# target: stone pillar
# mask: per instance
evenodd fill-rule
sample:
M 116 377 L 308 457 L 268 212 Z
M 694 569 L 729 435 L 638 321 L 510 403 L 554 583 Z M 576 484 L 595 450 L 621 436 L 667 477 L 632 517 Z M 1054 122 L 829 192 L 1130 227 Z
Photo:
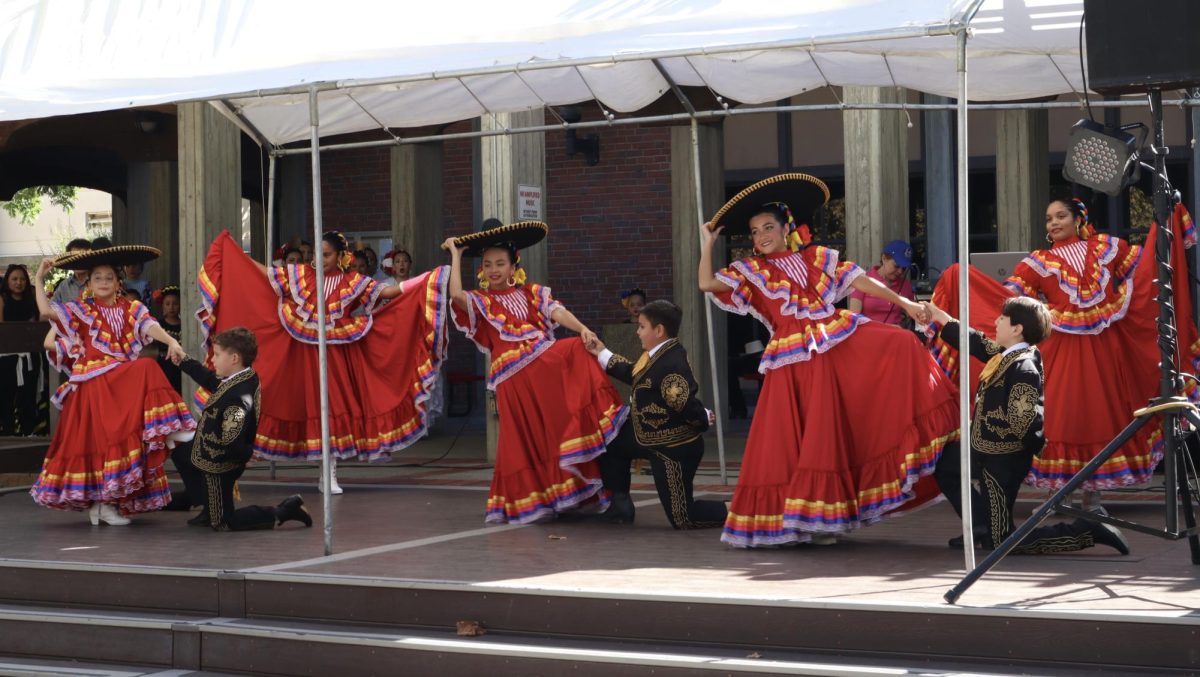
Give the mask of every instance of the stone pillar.
M 499 135 L 481 138 L 479 158 L 480 194 L 479 204 L 483 218 L 495 217 L 506 224 L 527 219 L 521 216 L 518 203 L 518 187 L 522 185 L 540 187 L 543 202 L 541 212 L 534 220 L 544 220 L 546 211 L 545 140 L 544 132 L 513 135 Z M 479 120 L 482 131 L 544 125 L 544 112 L 540 108 L 532 111 L 486 115 Z M 522 264 L 530 281 L 549 285 L 547 250 L 547 242 L 543 242 L 521 252 Z M 492 394 L 488 390 L 487 449 L 489 461 L 494 461 L 498 434 L 498 421 Z M 552 223 L 549 238 L 555 237 Z
M 439 249 L 443 239 L 442 217 L 443 207 L 442 176 L 442 144 L 437 143 L 399 145 L 391 150 L 391 195 L 392 233 L 394 245 L 408 251 L 413 257 L 413 273 L 422 272 L 446 262 L 446 255 Z
M 306 155 L 290 155 L 277 158 L 276 212 L 277 218 L 275 225 L 275 241 L 267 245 L 272 251 L 294 237 L 308 240 L 312 239 L 312 228 L 308 225 L 311 202 L 310 156 Z
M 110 238 L 116 244 L 127 244 L 132 242 L 133 233 L 129 215 L 125 200 L 114 193 L 111 205 L 111 231 Z
M 131 162 L 128 168 L 127 194 L 124 207 L 124 219 L 119 240 L 117 236 L 117 226 L 114 218 L 114 243 L 148 244 L 162 250 L 162 257 L 146 265 L 143 278 L 149 280 L 155 288 L 180 283 L 178 222 L 179 214 L 178 163 L 171 161 Z
M 241 194 L 240 132 L 236 126 L 207 103 L 185 103 L 178 106 L 178 212 L 180 275 L 183 313 L 191 313 L 201 306 L 196 283 L 197 275 L 212 242 L 223 229 L 240 233 Z M 189 354 L 200 355 L 200 340 L 198 323 L 186 321 L 183 325 L 183 347 Z M 187 385 L 184 401 L 189 401 L 193 386 Z
M 1026 252 L 1045 246 L 1044 213 L 1048 201 L 1049 179 L 1048 136 L 1048 112 L 1044 110 L 996 110 L 997 151 L 996 156 L 998 251 L 1017 251 Z
M 932 281 L 957 259 L 957 213 L 956 200 L 957 180 L 955 154 L 955 116 L 953 111 L 922 111 L 922 134 L 925 175 L 925 208 L 927 268 L 924 272 Z M 931 104 L 950 104 L 953 99 L 923 93 L 921 102 Z
M 909 239 L 907 119 L 900 110 L 848 110 L 843 113 L 844 129 L 846 245 L 841 257 L 868 267 L 877 261 L 884 245 L 892 239 Z M 905 92 L 891 87 L 843 87 L 843 98 L 848 103 L 901 103 Z
M 506 223 L 530 219 L 521 217 L 518 205 L 518 186 L 523 185 L 539 187 L 542 193 L 542 210 L 535 220 L 544 220 L 546 208 L 545 145 L 544 132 L 513 135 L 500 135 L 480 138 L 481 209 L 484 218 L 495 217 Z M 482 131 L 544 125 L 544 113 L 541 108 L 527 112 L 498 114 L 481 118 Z M 530 280 L 545 284 L 552 283 L 548 278 L 547 244 L 544 242 L 521 253 L 523 265 Z M 554 238 L 553 223 L 549 238 Z
M 1105 196 L 1107 215 L 1098 226 L 1109 233 L 1118 234 L 1122 233 L 1127 226 L 1127 219 L 1129 195 L 1128 191 L 1121 191 L 1119 195 L 1113 196 Z M 1122 123 L 1122 112 L 1120 108 L 1104 108 L 1104 123 L 1107 128 L 1118 129 Z M 1110 95 L 1105 97 L 1106 101 L 1120 100 L 1120 96 Z M 1189 134 L 1186 138 L 1190 140 L 1194 137 Z
M 710 407 L 714 406 L 714 381 L 710 362 L 705 310 L 707 304 L 712 317 L 718 368 L 715 386 L 721 396 L 722 408 L 727 410 L 727 326 L 725 313 L 707 300 L 706 295 L 699 291 L 697 274 L 700 255 L 699 228 L 724 202 L 723 128 L 718 125 L 700 125 L 698 129 L 701 182 L 704 203 L 697 210 L 693 148 L 690 126 L 671 127 L 672 258 L 674 301 L 683 311 L 683 320 L 679 338 L 686 350 L 694 373 L 701 387 L 701 399 Z M 726 260 L 724 242 L 717 242 L 713 253 L 714 265 L 723 266 Z
M 267 263 L 267 250 L 265 242 L 266 228 L 265 219 L 266 215 L 264 203 L 253 200 L 249 200 L 250 255 L 255 261 Z

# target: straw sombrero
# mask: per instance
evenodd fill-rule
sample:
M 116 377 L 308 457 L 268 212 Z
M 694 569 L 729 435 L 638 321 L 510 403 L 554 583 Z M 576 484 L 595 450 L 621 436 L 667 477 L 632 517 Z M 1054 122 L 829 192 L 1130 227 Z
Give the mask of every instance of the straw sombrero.
M 156 259 L 161 255 L 161 251 L 157 248 L 141 245 L 120 245 L 60 256 L 54 262 L 55 267 L 72 271 L 89 270 L 100 265 L 110 265 L 116 267 L 138 263 L 143 263 Z
M 750 217 L 764 205 L 775 202 L 786 203 L 798 223 L 811 223 L 815 211 L 830 200 L 830 191 L 824 182 L 812 175 L 801 173 L 785 173 L 759 181 L 741 191 L 723 205 L 710 220 L 714 225 L 725 226 L 727 231 L 740 232 L 748 231 Z
M 481 256 L 486 249 L 500 247 L 518 250 L 527 248 L 536 244 L 545 238 L 548 233 L 549 225 L 539 221 L 523 221 L 466 235 L 456 239 L 456 244 L 465 248 L 464 255 L 473 257 Z

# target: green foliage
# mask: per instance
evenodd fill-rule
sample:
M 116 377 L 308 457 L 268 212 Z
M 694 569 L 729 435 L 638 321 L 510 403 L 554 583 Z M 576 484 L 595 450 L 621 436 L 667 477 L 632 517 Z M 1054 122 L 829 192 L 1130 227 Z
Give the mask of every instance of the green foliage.
M 59 207 L 68 212 L 72 210 L 78 195 L 78 188 L 74 186 L 32 186 L 16 192 L 10 201 L 3 203 L 3 209 L 13 218 L 18 219 L 23 225 L 32 225 L 39 215 L 42 209 L 42 197 L 46 197 L 51 204 Z

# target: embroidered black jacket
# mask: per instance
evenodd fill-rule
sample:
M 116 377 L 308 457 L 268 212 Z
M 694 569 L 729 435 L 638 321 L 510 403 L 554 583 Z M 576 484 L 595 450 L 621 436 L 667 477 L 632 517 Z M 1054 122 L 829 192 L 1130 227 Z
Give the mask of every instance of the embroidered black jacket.
M 196 360 L 188 359 L 179 366 L 202 387 L 210 391 L 211 395 L 197 422 L 197 431 L 193 444 L 191 460 L 198 469 L 204 472 L 219 474 L 232 471 L 244 465 L 251 459 L 260 409 L 260 390 L 258 376 L 251 368 L 222 381 L 215 373 Z
M 1043 371 L 1039 349 L 1029 346 L 1011 352 L 1003 357 L 994 371 L 981 381 L 975 398 L 971 428 L 971 445 L 974 451 L 989 454 L 1039 454 L 1044 445 L 1043 422 L 1044 409 L 1043 386 Z M 1003 353 L 1005 348 L 973 329 L 969 329 L 969 343 L 971 356 L 986 363 L 995 356 Z M 958 345 L 959 322 L 950 322 L 941 330 L 941 338 L 954 346 Z
M 631 386 L 631 417 L 635 437 L 642 446 L 675 446 L 692 441 L 709 427 L 707 412 L 698 398 L 698 386 L 693 376 L 684 347 L 675 339 L 670 339 L 644 364 L 633 365 L 628 359 L 614 354 L 608 363 L 607 373 Z

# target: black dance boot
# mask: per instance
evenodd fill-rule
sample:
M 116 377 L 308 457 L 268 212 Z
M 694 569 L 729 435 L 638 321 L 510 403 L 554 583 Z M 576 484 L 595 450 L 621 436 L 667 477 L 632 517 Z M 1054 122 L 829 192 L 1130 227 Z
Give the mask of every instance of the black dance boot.
M 207 510 L 207 506 L 205 506 L 197 515 L 187 520 L 187 524 L 190 526 L 202 526 L 207 527 L 211 526 L 211 519 Z
M 303 504 L 302 496 L 298 495 L 294 495 L 285 499 L 274 508 L 276 519 L 279 525 L 291 520 L 300 521 L 307 527 L 312 527 L 312 520 L 311 516 Z
M 191 502 L 186 492 L 172 492 L 172 496 L 171 501 L 162 509 L 165 511 L 186 511 L 192 508 Z
M 1128 555 L 1130 550 L 1127 542 L 1120 530 L 1113 526 L 1105 523 L 1091 522 L 1084 520 L 1077 520 L 1076 524 L 1090 532 L 1095 543 L 1109 546 L 1115 549 L 1122 555 Z
M 600 515 L 601 519 L 608 522 L 616 524 L 633 524 L 635 516 L 635 507 L 633 501 L 628 493 L 613 493 L 610 506 L 605 512 Z

